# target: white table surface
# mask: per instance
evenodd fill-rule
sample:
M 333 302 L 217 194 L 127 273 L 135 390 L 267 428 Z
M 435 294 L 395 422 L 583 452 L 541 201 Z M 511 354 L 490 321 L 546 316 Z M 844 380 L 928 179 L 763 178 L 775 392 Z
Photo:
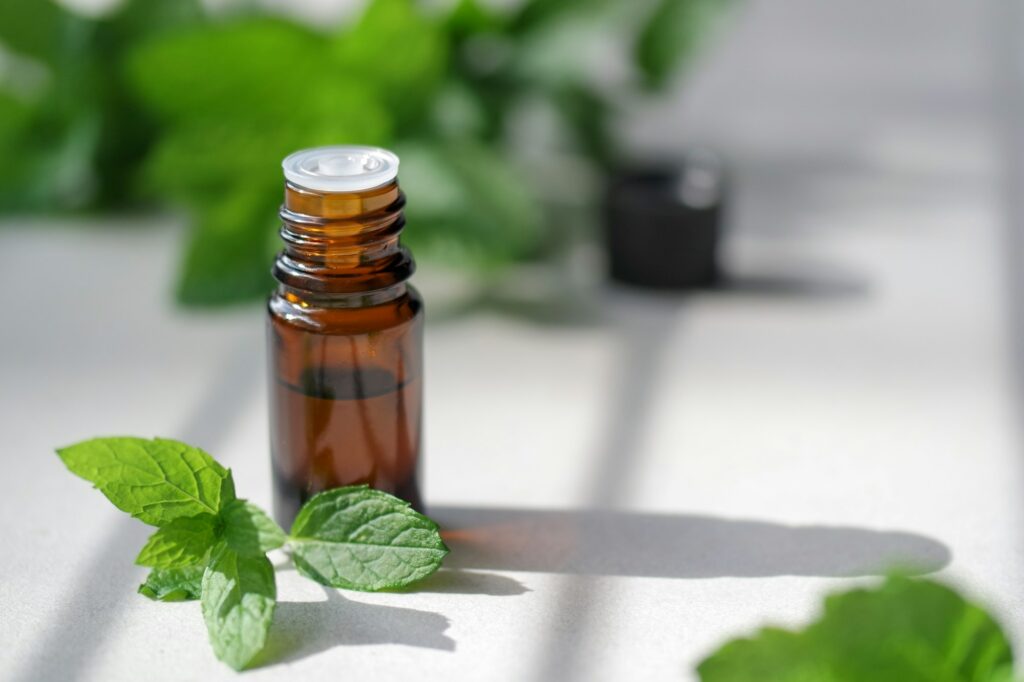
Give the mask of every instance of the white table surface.
M 688 138 L 713 142 L 733 159 L 736 201 L 727 262 L 746 286 L 679 299 L 597 287 L 585 314 L 555 322 L 484 311 L 430 323 L 427 339 L 425 491 L 435 518 L 457 532 L 447 567 L 409 594 L 363 594 L 324 590 L 287 568 L 278 574 L 280 599 L 272 636 L 272 663 L 245 674 L 247 679 L 691 680 L 693 665 L 723 641 L 765 623 L 800 624 L 813 616 L 823 593 L 868 580 L 893 560 L 921 563 L 991 605 L 1019 644 L 1024 644 L 1024 541 L 1020 501 L 1024 487 L 1002 207 L 991 111 L 986 3 L 916 0 L 893 6 L 847 0 L 754 0 L 704 62 L 679 100 L 640 115 L 630 132 L 638 146 L 680 146 L 687 140 L 657 133 L 685 123 Z M 240 494 L 269 505 L 262 314 L 256 307 L 215 314 L 187 313 L 168 305 L 178 233 L 172 220 L 140 230 L 131 220 L 51 223 L 9 219 L 0 231 L 0 429 L 5 473 L 0 479 L 0 642 L 0 678 L 23 680 L 227 680 L 236 675 L 212 657 L 197 604 L 155 604 L 134 593 L 145 571 L 131 564 L 149 529 L 117 512 L 95 490 L 64 471 L 52 448 L 98 434 L 166 435 L 201 445 L 233 469 Z M 429 303 L 446 296 L 428 268 L 420 282 Z

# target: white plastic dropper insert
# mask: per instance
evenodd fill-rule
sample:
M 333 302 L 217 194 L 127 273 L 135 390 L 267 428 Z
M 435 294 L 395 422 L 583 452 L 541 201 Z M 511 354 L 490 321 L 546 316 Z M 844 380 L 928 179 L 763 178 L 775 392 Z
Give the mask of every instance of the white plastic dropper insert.
M 329 192 L 358 192 L 382 186 L 392 182 L 397 176 L 400 158 L 392 152 L 378 147 L 349 145 L 351 146 L 326 146 L 300 150 L 289 155 L 282 162 L 285 178 L 292 183 L 310 190 Z

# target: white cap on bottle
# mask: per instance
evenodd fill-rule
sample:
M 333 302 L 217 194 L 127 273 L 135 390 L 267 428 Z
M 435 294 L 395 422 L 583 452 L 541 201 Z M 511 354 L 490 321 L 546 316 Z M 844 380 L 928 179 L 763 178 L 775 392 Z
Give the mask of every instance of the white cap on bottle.
M 348 146 L 329 146 L 306 149 L 292 153 L 283 160 L 282 165 L 286 179 L 296 185 L 312 190 L 330 192 L 356 192 L 383 186 L 393 181 L 397 176 L 400 158 L 394 153 L 378 147 L 352 145 Z

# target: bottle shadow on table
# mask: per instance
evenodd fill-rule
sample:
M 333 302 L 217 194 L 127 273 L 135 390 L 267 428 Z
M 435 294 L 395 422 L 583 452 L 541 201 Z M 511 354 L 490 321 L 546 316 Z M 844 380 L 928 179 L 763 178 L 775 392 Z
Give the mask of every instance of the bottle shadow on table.
M 430 514 L 446 529 L 444 536 L 452 551 L 445 564 L 451 568 L 640 577 L 687 578 L 799 576 L 840 577 L 882 575 L 896 568 L 905 572 L 921 574 L 938 571 L 951 561 L 951 550 L 939 541 L 913 532 L 819 525 L 788 525 L 772 522 L 693 515 L 674 515 L 594 510 L 534 510 L 503 508 L 431 507 Z
M 464 595 L 509 596 L 520 595 L 530 591 L 527 587 L 517 580 L 502 575 L 478 571 L 456 570 L 449 568 L 443 568 L 430 576 L 401 591 L 420 593 Z M 446 566 L 450 562 L 446 559 Z

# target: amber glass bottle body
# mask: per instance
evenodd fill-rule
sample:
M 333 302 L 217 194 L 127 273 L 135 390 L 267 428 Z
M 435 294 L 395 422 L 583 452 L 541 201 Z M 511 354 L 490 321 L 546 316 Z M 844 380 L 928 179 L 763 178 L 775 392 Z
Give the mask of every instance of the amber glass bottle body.
M 364 483 L 396 495 L 422 509 L 418 477 L 421 434 L 423 301 L 406 281 L 413 271 L 413 260 L 397 239 L 403 224 L 404 197 L 395 183 L 363 192 L 333 193 L 312 191 L 288 183 L 281 213 L 284 248 L 273 269 L 279 285 L 268 304 L 271 452 L 273 471 L 275 516 L 288 525 L 303 502 L 318 492 L 338 486 Z

